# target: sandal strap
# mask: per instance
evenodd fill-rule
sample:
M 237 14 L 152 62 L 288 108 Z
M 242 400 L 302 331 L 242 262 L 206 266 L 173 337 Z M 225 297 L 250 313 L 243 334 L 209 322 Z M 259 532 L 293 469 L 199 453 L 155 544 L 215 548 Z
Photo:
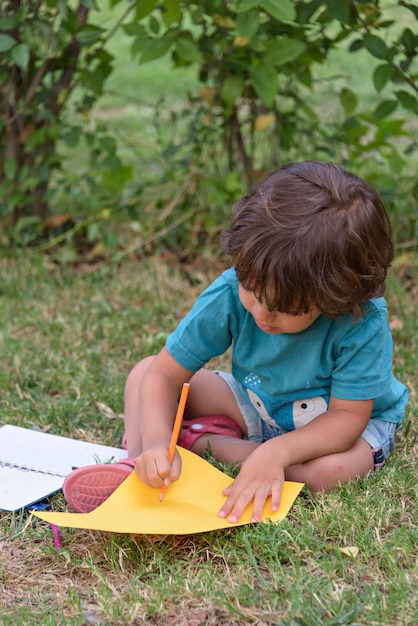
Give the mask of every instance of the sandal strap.
M 123 464 L 133 468 L 135 468 L 136 460 L 138 459 L 134 458 L 123 458 L 117 461 L 118 466 L 119 464 Z
M 178 445 L 186 449 L 190 449 L 196 440 L 203 434 L 219 434 L 240 439 L 242 438 L 242 432 L 239 426 L 232 418 L 225 416 L 204 416 L 204 417 L 191 420 L 183 420 L 183 427 L 184 431 L 179 440 Z

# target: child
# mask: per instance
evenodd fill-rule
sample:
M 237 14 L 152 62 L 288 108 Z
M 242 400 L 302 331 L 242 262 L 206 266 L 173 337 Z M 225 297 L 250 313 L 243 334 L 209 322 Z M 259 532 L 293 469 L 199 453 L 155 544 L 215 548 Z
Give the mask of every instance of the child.
M 207 448 L 217 459 L 240 464 L 240 473 L 224 493 L 227 497 L 218 515 L 236 523 L 251 502 L 253 521 L 260 519 L 267 499 L 271 495 L 271 511 L 278 509 L 284 479 L 304 482 L 312 490 L 326 490 L 381 468 L 394 446 L 394 434 L 402 422 L 407 401 L 407 389 L 392 375 L 392 343 L 384 298 L 386 273 L 393 256 L 389 219 L 380 198 L 365 182 L 332 163 L 309 161 L 290 164 L 269 175 L 234 206 L 232 223 L 223 236 L 223 246 L 233 263 L 199 298 L 158 355 L 141 360 L 128 375 L 125 392 L 125 424 L 129 458 L 126 462 L 80 468 L 67 477 L 63 489 L 69 503 L 79 512 L 89 511 L 103 502 L 134 468 L 143 483 L 158 489 L 180 478 L 181 460 L 178 451 L 170 464 L 168 450 L 176 407 L 183 383 L 190 380 L 191 385 L 179 444 L 202 456 Z M 224 353 L 232 344 L 232 374 L 202 369 L 211 358 Z

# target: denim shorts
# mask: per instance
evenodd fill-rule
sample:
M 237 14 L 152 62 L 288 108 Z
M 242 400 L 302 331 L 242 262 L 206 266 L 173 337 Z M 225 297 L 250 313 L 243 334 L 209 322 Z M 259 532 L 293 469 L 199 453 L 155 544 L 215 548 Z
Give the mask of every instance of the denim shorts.
M 247 437 L 249 441 L 262 443 L 272 438 L 288 432 L 279 426 L 273 426 L 262 419 L 260 415 L 251 403 L 247 395 L 238 381 L 229 373 L 217 370 L 216 373 L 224 380 L 231 390 L 235 398 L 246 425 L 248 434 Z M 396 431 L 402 424 L 389 422 L 376 418 L 371 418 L 361 436 L 364 438 L 371 447 L 374 460 L 374 469 L 378 470 L 382 468 L 385 462 L 394 448 L 394 436 Z

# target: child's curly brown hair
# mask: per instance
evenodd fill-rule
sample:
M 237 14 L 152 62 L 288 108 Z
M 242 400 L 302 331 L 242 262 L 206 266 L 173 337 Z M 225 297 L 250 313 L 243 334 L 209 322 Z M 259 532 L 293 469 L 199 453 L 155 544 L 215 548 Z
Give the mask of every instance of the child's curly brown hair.
M 384 295 L 387 270 L 391 263 L 393 255 L 390 221 L 383 203 L 373 188 L 364 181 L 336 164 L 314 161 L 306 161 L 287 165 L 269 175 L 250 192 L 234 205 L 231 225 L 223 234 L 223 249 L 232 259 L 238 279 L 244 288 L 251 291 L 272 310 L 288 313 L 306 313 L 314 306 L 326 315 L 335 318 L 348 312 L 360 318 L 368 299 Z

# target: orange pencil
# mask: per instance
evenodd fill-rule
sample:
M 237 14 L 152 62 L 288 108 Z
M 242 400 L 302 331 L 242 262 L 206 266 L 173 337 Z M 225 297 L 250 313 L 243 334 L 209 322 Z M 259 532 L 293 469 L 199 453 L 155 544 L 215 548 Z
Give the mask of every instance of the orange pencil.
M 179 402 L 171 438 L 169 446 L 169 454 L 170 462 L 172 462 L 174 457 L 177 442 L 184 413 L 187 397 L 189 392 L 190 384 L 184 382 Z M 162 503 L 166 488 L 167 487 L 163 486 L 160 491 L 159 499 Z

